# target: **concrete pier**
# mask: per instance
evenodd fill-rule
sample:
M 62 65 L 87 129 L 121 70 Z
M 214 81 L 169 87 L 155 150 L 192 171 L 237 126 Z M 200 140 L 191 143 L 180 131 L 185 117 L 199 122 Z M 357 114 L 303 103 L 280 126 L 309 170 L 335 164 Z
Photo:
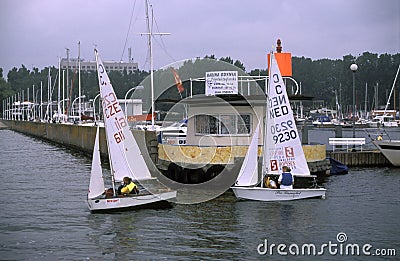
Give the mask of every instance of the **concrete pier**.
M 177 146 L 158 144 L 155 131 L 149 131 L 133 130 L 133 134 L 142 152 L 149 167 L 157 167 L 164 172 L 165 175 L 179 182 L 187 183 L 193 183 L 204 182 L 216 176 L 228 165 L 233 165 L 242 161 L 247 150 L 247 146 L 213 147 Z M 42 123 L 38 122 L 16 121 L 10 121 L 0 120 L 0 128 L 7 128 L 79 151 L 91 158 L 92 154 L 96 130 L 95 126 L 86 126 L 70 124 Z M 326 145 L 303 145 L 303 147 L 309 168 L 312 174 L 323 175 L 329 175 L 330 171 L 330 164 L 326 157 L 330 157 L 337 160 L 350 167 L 367 167 L 390 166 L 390 164 L 384 156 L 378 151 L 358 151 L 352 152 L 348 151 L 326 152 Z M 108 153 L 104 128 L 100 128 L 100 149 L 103 160 L 108 160 Z M 262 148 L 259 148 L 260 156 Z
M 360 151 L 350 152 L 346 151 L 332 152 L 327 152 L 327 156 L 339 161 L 349 167 L 374 167 L 391 166 L 390 162 L 389 162 L 381 152 L 377 150 L 372 151 Z
M 66 147 L 76 150 L 90 157 L 92 156 L 95 137 L 96 135 L 96 126 L 86 126 L 71 124 L 43 123 L 39 122 L 19 121 L 14 121 L 0 120 L 0 123 L 6 126 L 10 129 L 18 132 L 54 143 Z M 132 132 L 141 150 L 147 149 L 149 152 L 142 151 L 143 156 L 150 154 L 152 162 L 157 161 L 157 149 L 157 140 L 155 132 L 135 130 Z M 100 151 L 103 159 L 108 159 L 108 152 L 106 144 L 106 138 L 104 128 L 100 128 Z
M 3 129 L 8 129 L 8 125 L 7 127 L 1 120 L 0 123 L 0 130 Z
M 186 177 L 182 180 L 192 182 L 209 180 L 217 175 L 228 165 L 234 165 L 242 160 L 247 150 L 247 146 L 238 146 L 222 148 L 212 147 L 176 146 L 167 146 L 158 144 L 157 138 L 155 132 L 149 131 L 133 130 L 133 134 L 139 144 L 148 166 L 153 167 L 157 166 L 161 170 L 168 176 L 182 176 L 182 173 L 186 173 Z M 86 126 L 69 124 L 46 123 L 22 121 L 3 121 L 3 123 L 11 129 L 25 134 L 70 148 L 81 152 L 91 158 L 94 142 L 96 130 L 95 126 Z M 326 149 L 325 145 L 305 145 L 303 146 L 310 169 L 314 173 L 320 173 L 325 174 L 331 168 L 326 163 Z M 106 143 L 104 128 L 100 128 L 100 149 L 103 160 L 108 159 L 108 154 Z

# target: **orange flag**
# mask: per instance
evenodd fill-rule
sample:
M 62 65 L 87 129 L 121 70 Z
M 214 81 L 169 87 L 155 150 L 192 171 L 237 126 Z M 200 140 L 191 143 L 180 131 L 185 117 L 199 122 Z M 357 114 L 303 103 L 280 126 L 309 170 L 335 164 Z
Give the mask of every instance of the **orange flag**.
M 174 68 L 172 66 L 171 69 L 174 75 L 176 85 L 179 93 L 182 93 L 184 91 L 184 87 L 180 78 L 178 74 Z

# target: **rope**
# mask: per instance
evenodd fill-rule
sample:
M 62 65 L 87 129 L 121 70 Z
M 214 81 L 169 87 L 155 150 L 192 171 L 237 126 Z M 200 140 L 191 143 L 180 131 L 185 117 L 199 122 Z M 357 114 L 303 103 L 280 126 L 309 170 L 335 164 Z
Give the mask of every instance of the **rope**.
M 128 39 L 128 38 L 130 31 L 132 23 L 132 20 L 135 8 L 136 2 L 136 0 L 135 0 L 133 4 L 131 15 L 129 23 L 128 31 L 127 32 L 125 41 L 123 49 L 120 60 L 121 62 L 124 55 L 124 51 L 125 52 Z M 131 62 L 130 60 L 129 62 Z

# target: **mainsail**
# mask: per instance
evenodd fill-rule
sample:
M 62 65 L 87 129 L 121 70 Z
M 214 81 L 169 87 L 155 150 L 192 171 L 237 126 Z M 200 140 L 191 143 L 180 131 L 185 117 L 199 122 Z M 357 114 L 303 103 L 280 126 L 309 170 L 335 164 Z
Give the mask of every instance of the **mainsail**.
M 268 97 L 266 113 L 266 118 L 265 139 L 263 153 L 263 168 L 267 174 L 280 174 L 283 165 L 289 166 L 292 170 L 292 174 L 299 176 L 310 175 L 310 173 L 296 126 L 292 110 L 289 101 L 285 85 L 276 60 L 274 55 L 271 55 L 270 69 L 269 76 Z
M 99 196 L 104 193 L 105 189 L 103 176 L 102 175 L 102 171 L 100 155 L 99 142 L 99 127 L 97 127 L 96 135 L 93 153 L 92 164 L 91 169 L 91 173 L 89 185 L 88 198 L 91 199 Z
M 108 146 L 111 171 L 114 177 L 115 181 L 122 181 L 123 177 L 130 177 L 135 180 L 142 180 L 151 178 L 150 172 L 148 168 L 126 120 L 125 115 L 118 101 L 115 93 L 102 61 L 99 56 L 97 50 L 95 50 L 99 83 L 104 119 L 104 123 L 106 131 L 106 135 Z

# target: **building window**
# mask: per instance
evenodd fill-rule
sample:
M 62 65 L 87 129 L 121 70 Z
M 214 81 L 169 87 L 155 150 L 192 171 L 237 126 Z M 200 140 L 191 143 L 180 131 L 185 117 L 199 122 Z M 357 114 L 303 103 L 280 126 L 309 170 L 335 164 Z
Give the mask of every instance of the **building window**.
M 249 114 L 242 114 L 240 115 L 239 115 L 241 119 L 238 119 L 237 122 L 237 128 L 238 134 L 250 134 L 251 119 L 251 115 Z
M 220 136 L 239 135 L 249 135 L 251 132 L 251 114 L 239 114 L 241 115 L 233 114 L 217 114 L 215 115 L 195 115 L 195 129 L 196 135 L 216 135 Z

